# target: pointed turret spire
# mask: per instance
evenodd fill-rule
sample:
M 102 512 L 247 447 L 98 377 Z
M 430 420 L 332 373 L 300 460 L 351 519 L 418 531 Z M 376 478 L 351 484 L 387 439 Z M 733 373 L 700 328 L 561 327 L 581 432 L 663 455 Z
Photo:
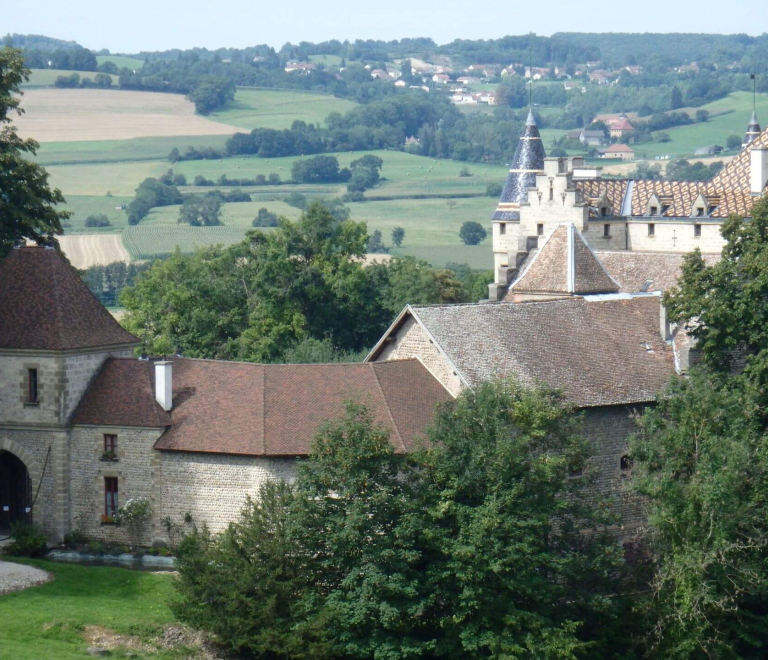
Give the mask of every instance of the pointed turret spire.
M 754 109 L 742 143 L 742 149 L 748 146 L 761 132 L 761 128 L 759 124 L 757 118 L 756 113 Z
M 519 220 L 519 203 L 527 201 L 527 189 L 535 187 L 537 173 L 543 173 L 545 152 L 533 112 L 531 107 L 528 115 L 523 133 L 518 142 L 510 167 L 509 173 L 496 210 L 492 216 L 492 220 Z

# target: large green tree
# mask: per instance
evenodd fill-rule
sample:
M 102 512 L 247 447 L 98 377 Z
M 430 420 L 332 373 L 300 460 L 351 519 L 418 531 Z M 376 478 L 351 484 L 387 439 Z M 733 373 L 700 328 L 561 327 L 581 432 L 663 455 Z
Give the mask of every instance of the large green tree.
M 594 476 L 586 469 L 587 449 L 576 418 L 555 393 L 502 382 L 485 384 L 441 408 L 427 444 L 413 454 L 396 454 L 386 429 L 377 426 L 364 406 L 350 403 L 343 417 L 320 430 L 308 460 L 300 464 L 292 491 L 265 490 L 260 503 L 248 505 L 242 518 L 219 538 L 200 537 L 180 549 L 181 599 L 176 611 L 189 622 L 218 633 L 226 644 L 260 658 L 304 658 L 311 647 L 317 658 L 406 660 L 419 658 L 548 660 L 631 657 L 611 637 L 623 629 L 620 598 L 609 598 L 620 578 L 618 545 L 598 530 L 610 518 L 596 512 L 594 499 L 582 496 Z M 569 479 L 569 471 L 585 469 L 582 478 Z M 292 646 L 292 636 L 308 642 Z
M 55 243 L 54 235 L 62 233 L 61 222 L 69 217 L 70 213 L 54 208 L 65 200 L 58 189 L 51 189 L 48 183 L 48 173 L 28 158 L 36 153 L 39 144 L 32 139 L 20 139 L 15 127 L 11 125 L 13 111 L 22 114 L 20 106 L 21 83 L 29 79 L 29 70 L 25 67 L 22 52 L 16 49 L 5 47 L 0 49 L 0 259 L 16 244 L 30 239 L 39 244 Z

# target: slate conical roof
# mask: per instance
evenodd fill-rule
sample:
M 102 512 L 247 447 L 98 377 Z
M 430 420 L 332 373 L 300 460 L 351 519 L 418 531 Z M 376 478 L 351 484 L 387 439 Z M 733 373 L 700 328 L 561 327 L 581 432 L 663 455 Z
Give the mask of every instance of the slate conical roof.
M 137 344 L 138 339 L 122 328 L 91 292 L 71 266 L 53 248 L 39 247 L 21 247 L 13 249 L 0 263 L 0 349 L 67 350 Z
M 492 217 L 493 220 L 519 220 L 519 203 L 527 201 L 527 192 L 529 188 L 535 187 L 536 174 L 544 171 L 545 150 L 531 109 L 528 115 L 523 133 L 520 138 L 513 157 L 507 179 L 496 211 Z
M 544 244 L 509 289 L 509 294 L 546 294 L 577 295 L 616 293 L 620 290 L 618 283 L 611 277 L 589 247 L 582 235 L 573 224 L 561 224 L 554 229 L 547 238 Z
M 756 113 L 753 111 L 747 130 L 744 137 L 742 145 L 742 149 L 749 145 L 761 132 L 761 129 L 756 116 Z

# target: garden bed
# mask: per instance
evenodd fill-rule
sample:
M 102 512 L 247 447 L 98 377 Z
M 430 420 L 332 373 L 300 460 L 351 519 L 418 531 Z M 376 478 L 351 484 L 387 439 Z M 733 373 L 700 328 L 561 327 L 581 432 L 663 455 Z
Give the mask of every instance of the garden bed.
M 170 571 L 175 570 L 175 559 L 171 557 L 142 554 L 123 553 L 119 554 L 97 554 L 68 550 L 52 550 L 46 555 L 46 559 L 59 562 L 94 565 L 113 565 L 142 570 L 163 570 Z

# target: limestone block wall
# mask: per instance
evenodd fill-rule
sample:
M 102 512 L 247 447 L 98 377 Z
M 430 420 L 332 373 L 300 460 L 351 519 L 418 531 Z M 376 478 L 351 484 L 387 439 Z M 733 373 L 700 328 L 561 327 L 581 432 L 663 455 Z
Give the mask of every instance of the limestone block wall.
M 61 445 L 56 433 L 40 431 L 0 429 L 0 451 L 7 451 L 13 454 L 26 465 L 32 484 L 32 496 L 38 495 L 32 513 L 33 524 L 39 525 L 49 538 L 56 538 L 59 530 L 65 521 L 59 520 L 61 499 L 58 487 L 55 465 Z M 49 446 L 52 452 L 48 455 Z M 49 460 L 46 466 L 46 456 Z
M 455 398 L 461 391 L 461 380 L 418 322 L 412 317 L 408 317 L 396 334 L 394 341 L 389 342 L 376 359 L 376 361 L 383 361 L 410 358 L 418 358 L 435 378 L 439 380 Z
M 70 528 L 81 531 L 89 538 L 118 543 L 150 545 L 153 539 L 160 535 L 161 503 L 157 487 L 160 471 L 160 454 L 152 448 L 161 434 L 161 429 L 116 428 L 112 427 L 83 427 L 72 428 L 70 439 L 69 489 L 70 505 Z M 124 505 L 128 499 L 141 497 L 150 499 L 153 510 L 152 519 L 140 530 L 132 530 L 125 526 L 102 525 L 101 517 L 105 512 L 105 477 L 118 477 L 118 506 Z M 102 461 L 105 433 L 117 435 L 117 461 Z
M 43 426 L 64 425 L 74 410 L 84 392 L 106 358 L 110 356 L 121 357 L 131 355 L 131 350 L 86 352 L 79 354 L 54 354 L 50 353 L 0 354 L 0 424 L 19 424 L 31 426 Z M 38 387 L 38 405 L 30 405 L 28 401 L 29 383 L 29 369 L 37 369 Z
M 169 517 L 174 524 L 182 525 L 187 513 L 191 515 L 193 523 L 200 527 L 204 524 L 214 532 L 222 531 L 228 523 L 237 519 L 248 496 L 254 499 L 258 498 L 260 486 L 269 480 L 282 480 L 290 482 L 295 478 L 296 459 L 289 457 L 256 457 L 180 452 L 158 452 L 160 456 L 160 498 L 162 502 L 162 517 Z
M 518 241 L 520 226 L 520 222 L 514 222 L 494 221 L 492 224 L 492 243 L 494 252 L 506 252 L 514 254 L 518 249 Z M 510 265 L 514 266 L 514 261 Z
M 621 470 L 621 458 L 628 453 L 628 438 L 638 430 L 634 417 L 641 409 L 627 406 L 611 406 L 585 409 L 582 432 L 589 441 L 592 453 L 591 464 L 597 468 L 600 475 L 596 484 L 596 494 L 611 497 L 614 509 L 621 515 L 623 529 L 630 531 L 645 522 L 645 518 L 642 498 L 630 492 L 631 469 Z
M 650 218 L 640 220 L 634 219 L 628 221 L 629 249 L 633 251 L 640 251 L 684 253 L 689 252 L 697 247 L 704 253 L 720 253 L 725 243 L 720 231 L 721 222 L 717 221 L 701 222 L 701 236 L 695 237 L 695 219 L 676 221 L 667 221 Z M 654 224 L 654 235 L 650 236 L 647 231 L 649 223 Z
M 606 218 L 592 218 L 582 233 L 589 245 L 594 250 L 627 250 L 627 222 L 622 218 L 618 219 Z M 609 236 L 605 236 L 604 228 L 607 223 L 609 226 Z

